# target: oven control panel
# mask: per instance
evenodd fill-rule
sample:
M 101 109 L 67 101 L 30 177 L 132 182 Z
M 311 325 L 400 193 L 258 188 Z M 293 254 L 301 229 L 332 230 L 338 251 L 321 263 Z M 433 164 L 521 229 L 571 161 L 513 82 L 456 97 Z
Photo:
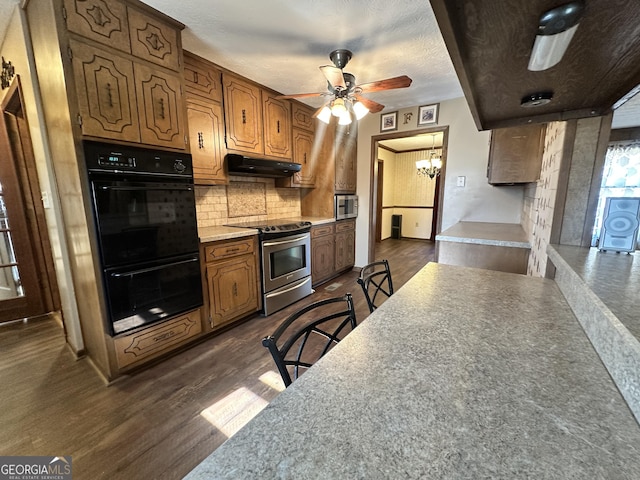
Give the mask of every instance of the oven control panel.
M 129 174 L 154 175 L 161 177 L 172 177 L 188 179 L 192 179 L 192 159 L 190 154 L 179 152 L 174 152 L 141 147 L 126 146 L 90 141 L 83 141 L 87 169 L 90 173 Z
M 113 168 L 136 168 L 136 158 L 132 156 L 127 156 L 113 152 L 115 153 L 103 154 L 99 154 L 97 159 L 98 165 L 102 167 Z

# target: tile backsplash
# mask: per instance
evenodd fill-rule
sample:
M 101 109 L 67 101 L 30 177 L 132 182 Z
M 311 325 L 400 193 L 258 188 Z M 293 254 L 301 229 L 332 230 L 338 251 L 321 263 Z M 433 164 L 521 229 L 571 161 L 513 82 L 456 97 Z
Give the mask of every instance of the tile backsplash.
M 297 217 L 301 215 L 300 190 L 295 188 L 277 188 L 273 179 L 254 177 L 231 177 L 229 185 L 219 186 L 195 186 L 197 220 L 199 228 L 252 221 L 282 218 Z

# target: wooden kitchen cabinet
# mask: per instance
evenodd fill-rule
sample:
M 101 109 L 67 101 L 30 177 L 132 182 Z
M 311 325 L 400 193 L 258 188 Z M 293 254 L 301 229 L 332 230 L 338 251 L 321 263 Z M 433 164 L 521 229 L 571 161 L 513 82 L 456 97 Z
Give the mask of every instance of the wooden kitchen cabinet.
M 204 245 L 205 277 L 207 293 L 206 298 L 211 329 L 215 329 L 256 311 L 260 308 L 258 274 L 257 251 L 257 236 L 209 243 Z
M 133 65 L 131 61 L 116 54 L 75 41 L 70 39 L 70 50 L 72 54 L 73 72 L 76 85 L 77 98 L 82 134 L 86 136 L 100 137 L 132 142 L 140 142 L 140 133 L 135 90 Z
M 74 84 L 70 91 L 76 91 L 75 103 L 78 110 L 77 120 L 83 136 L 112 139 L 128 142 L 181 149 L 186 147 L 186 128 L 182 95 L 183 85 L 181 74 L 182 52 L 179 29 L 153 13 L 144 11 L 146 7 L 136 2 L 89 0 L 64 0 L 63 15 L 69 32 L 68 49 L 72 62 Z M 99 47 L 84 39 L 89 39 L 105 46 Z
M 263 115 L 264 151 L 265 155 L 286 159 L 291 159 L 292 153 L 291 105 L 287 100 L 277 99 L 275 94 L 262 90 L 261 94 L 263 110 Z
M 264 154 L 261 90 L 258 86 L 251 83 L 240 77 L 224 72 L 223 77 L 223 85 L 227 149 L 253 154 Z
M 205 60 L 188 51 L 184 51 L 184 67 L 185 89 L 187 97 L 193 95 L 207 99 L 222 105 L 222 73 L 214 64 Z
M 315 286 L 334 276 L 335 272 L 335 227 L 334 223 L 323 224 L 311 227 L 311 255 L 312 277 L 312 284 Z
M 313 188 L 315 185 L 315 165 L 317 158 L 317 152 L 314 152 L 314 138 L 313 134 L 307 131 L 293 128 L 293 152 L 292 161 L 301 165 L 301 170 L 289 177 L 276 179 L 276 186 L 281 187 L 298 187 Z
M 109 0 L 108 4 L 105 0 L 64 0 L 63 15 L 68 30 L 84 37 L 125 52 L 132 53 L 129 38 L 129 28 L 127 16 L 127 8 L 124 2 L 117 0 Z
M 494 185 L 536 182 L 539 178 L 543 152 L 546 124 L 539 124 L 497 129 L 492 131 L 488 168 L 487 171 L 488 183 Z
M 340 272 L 348 268 L 352 268 L 355 263 L 355 220 L 344 220 L 336 222 L 335 227 L 335 268 L 336 272 Z
M 139 116 L 141 141 L 146 144 L 184 149 L 186 145 L 186 130 L 184 117 L 181 81 L 180 77 L 157 69 L 153 69 L 143 64 L 134 63 L 134 74 L 136 87 L 138 112 Z
M 343 128 L 338 128 L 336 132 L 335 149 L 335 193 L 356 193 L 357 181 L 357 127 L 353 124 Z
M 222 105 L 222 94 L 221 71 L 211 63 L 188 52 L 184 52 L 184 67 L 187 115 L 190 147 L 193 161 L 194 183 L 206 185 L 228 184 L 228 176 L 224 167 L 224 158 L 226 154 L 224 116 Z
M 309 132 L 314 133 L 315 131 L 314 115 L 315 111 L 314 109 L 303 104 L 297 102 L 293 102 L 292 107 L 292 126 Z
M 224 158 L 226 151 L 224 144 L 224 120 L 221 104 L 187 94 L 186 104 L 193 169 L 194 183 L 207 185 L 228 184 L 228 177 L 224 168 Z
M 146 361 L 169 352 L 195 338 L 202 332 L 202 326 L 199 309 L 195 311 L 182 315 L 171 320 L 147 327 L 127 335 L 122 335 L 114 338 L 114 348 L 118 367 L 122 369 L 132 366 L 142 364 Z

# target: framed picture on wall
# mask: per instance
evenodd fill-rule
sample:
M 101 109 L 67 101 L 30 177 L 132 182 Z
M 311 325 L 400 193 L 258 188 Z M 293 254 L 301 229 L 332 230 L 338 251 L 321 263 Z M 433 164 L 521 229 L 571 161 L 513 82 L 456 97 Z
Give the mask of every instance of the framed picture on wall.
M 438 114 L 439 104 L 432 104 L 432 105 L 419 106 L 418 119 L 418 126 L 437 124 L 438 120 Z
M 396 111 L 388 113 L 381 115 L 381 126 L 380 128 L 381 132 L 397 130 L 397 122 L 398 112 Z

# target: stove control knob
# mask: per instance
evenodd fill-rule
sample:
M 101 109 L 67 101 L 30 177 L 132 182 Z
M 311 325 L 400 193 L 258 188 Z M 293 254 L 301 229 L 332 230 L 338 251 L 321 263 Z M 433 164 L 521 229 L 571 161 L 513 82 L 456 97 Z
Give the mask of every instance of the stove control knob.
M 186 167 L 183 163 L 182 160 L 177 159 L 174 163 L 174 170 L 179 173 L 183 173 L 186 169 Z

